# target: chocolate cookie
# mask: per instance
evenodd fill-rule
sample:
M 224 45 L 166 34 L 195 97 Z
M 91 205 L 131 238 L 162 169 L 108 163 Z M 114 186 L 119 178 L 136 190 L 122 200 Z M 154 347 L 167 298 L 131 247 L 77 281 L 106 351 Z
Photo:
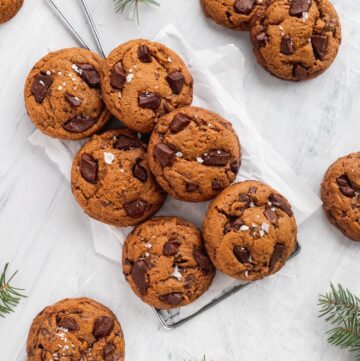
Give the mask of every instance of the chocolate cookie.
M 24 0 L 0 0 L 0 24 L 6 22 L 15 16 L 22 6 Z
M 148 159 L 150 169 L 163 189 L 175 198 L 182 200 L 197 202 L 204 201 L 212 198 L 224 188 L 231 184 L 236 177 L 240 166 L 241 151 L 238 138 L 231 124 L 216 114 L 205 109 L 194 107 L 186 107 L 173 112 L 161 118 L 157 124 L 149 142 Z
M 208 209 L 203 226 L 203 233 L 205 241 L 205 246 L 212 261 L 218 269 L 232 277 L 246 281 L 251 281 L 263 278 L 272 274 L 281 269 L 288 258 L 293 252 L 297 243 L 297 225 L 290 205 L 286 198 L 267 185 L 257 181 L 245 181 L 233 185 L 227 188 L 213 200 Z
M 236 30 L 249 30 L 250 22 L 256 11 L 258 7 L 258 4 L 262 4 L 262 0 L 201 0 L 202 7 L 205 15 L 213 19 L 217 23 L 231 29 Z
M 201 234 L 194 225 L 187 221 L 176 217 L 157 217 L 146 222 L 137 227 L 128 237 L 123 246 L 123 270 L 126 278 L 134 292 L 146 303 L 159 309 L 169 309 L 187 305 L 202 295 L 210 286 L 215 274 L 215 270 L 210 260 L 203 249 Z
M 88 360 L 123 361 L 125 353 L 125 346 L 124 337 L 119 323 L 116 317 L 108 308 L 93 300 L 86 298 L 79 298 L 77 299 L 66 299 L 47 307 L 37 315 L 32 324 L 28 335 L 27 346 L 28 361 L 59 361 L 63 360 L 82 361 Z
M 103 98 L 112 114 L 126 124 L 129 128 L 139 132 L 147 133 L 152 131 L 159 117 L 175 109 L 191 104 L 193 93 L 193 80 L 183 61 L 171 50 L 161 44 L 145 40 L 133 40 L 119 46 L 110 53 L 103 69 L 101 78 Z
M 50 53 L 40 60 L 29 73 L 25 86 L 25 105 L 30 118 L 36 126 L 44 133 L 52 137 L 73 140 L 81 139 L 92 135 L 103 127 L 110 118 L 110 114 L 106 108 L 100 93 L 100 71 L 104 63 L 103 59 L 96 54 L 84 49 L 72 48 Z
M 348 155 L 339 159 L 329 167 L 325 175 L 321 188 L 321 196 L 323 203 L 323 208 L 331 223 L 341 230 L 346 236 L 355 241 L 360 241 L 360 152 L 356 152 Z
M 274 76 L 291 81 L 300 81 L 310 79 L 319 75 L 329 67 L 337 55 L 341 40 L 341 28 L 338 16 L 332 4 L 327 0 L 266 0 L 258 9 L 252 21 L 251 28 L 251 38 L 254 48 L 254 52 L 259 63 Z
M 117 226 L 128 226 L 138 224 L 153 215 L 162 205 L 166 196 L 149 171 L 146 160 L 146 146 L 128 130 L 115 130 L 106 132 L 100 136 L 96 135 L 87 143 L 83 147 L 76 156 L 73 163 L 71 177 L 72 191 L 77 201 L 88 215 L 103 222 Z

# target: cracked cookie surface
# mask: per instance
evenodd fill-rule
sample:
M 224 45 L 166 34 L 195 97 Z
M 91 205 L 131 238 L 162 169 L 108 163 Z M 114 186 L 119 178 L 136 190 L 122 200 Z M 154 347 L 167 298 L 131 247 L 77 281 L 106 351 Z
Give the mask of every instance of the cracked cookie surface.
M 203 10 L 206 16 L 209 17 L 217 23 L 231 29 L 236 30 L 249 30 L 250 22 L 262 0 L 200 0 L 202 5 Z
M 150 139 L 148 151 L 148 160 L 150 169 L 163 189 L 175 198 L 186 201 L 198 202 L 208 200 L 212 198 L 235 180 L 240 166 L 241 152 L 239 140 L 230 122 L 222 118 L 218 115 L 205 109 L 194 107 L 186 107 L 168 114 L 160 119 Z
M 251 281 L 263 278 L 279 271 L 296 248 L 297 240 L 297 225 L 290 205 L 286 198 L 267 185 L 257 181 L 244 181 L 233 185 L 227 188 L 212 201 L 209 207 L 204 221 L 203 232 L 206 249 L 216 268 L 232 277 L 246 281 Z
M 110 113 L 106 108 L 100 94 L 100 71 L 104 63 L 103 59 L 96 54 L 84 49 L 76 48 L 69 48 L 50 53 L 37 62 L 28 75 L 25 86 L 25 103 L 28 114 L 35 126 L 44 133 L 52 137 L 72 140 L 76 140 L 88 137 L 98 131 L 106 124 L 110 117 Z
M 260 65 L 276 77 L 291 81 L 301 81 L 313 78 L 324 72 L 333 62 L 338 52 L 341 42 L 341 27 L 337 13 L 332 4 L 327 0 L 266 0 L 258 9 L 252 20 L 250 33 L 255 55 Z
M 104 100 L 110 112 L 132 130 L 144 133 L 148 133 L 152 131 L 159 117 L 175 109 L 191 104 L 193 95 L 193 80 L 185 64 L 176 53 L 159 43 L 140 39 L 130 41 L 114 49 L 108 57 L 102 72 L 102 91 Z
M 75 299 L 65 299 L 47 307 L 37 315 L 32 324 L 29 333 L 27 343 L 27 352 L 29 361 L 63 361 L 67 360 L 78 361 L 123 361 L 125 353 L 125 345 L 124 338 L 121 327 L 116 317 L 113 312 L 103 305 L 93 300 L 86 298 L 79 298 Z
M 148 169 L 146 158 L 146 145 L 142 142 L 129 131 L 124 130 L 114 130 L 106 132 L 101 135 L 96 135 L 87 143 L 83 146 L 74 159 L 71 175 L 72 191 L 78 203 L 90 217 L 115 226 L 128 226 L 138 224 L 153 215 L 162 205 L 166 196 Z
M 324 177 L 321 188 L 321 196 L 323 203 L 323 208 L 330 222 L 340 229 L 344 235 L 355 241 L 360 241 L 360 152 L 356 152 L 348 155 L 339 159 L 329 167 Z
M 194 225 L 183 219 L 176 217 L 156 217 L 138 226 L 128 237 L 124 244 L 122 260 L 124 274 L 135 294 L 148 304 L 159 309 L 169 309 L 183 306 L 192 302 L 202 295 L 210 286 L 215 274 L 215 270 L 203 247 L 201 233 Z
M 22 7 L 23 3 L 24 0 L 0 0 L 0 24 L 8 21 L 14 17 L 20 9 Z

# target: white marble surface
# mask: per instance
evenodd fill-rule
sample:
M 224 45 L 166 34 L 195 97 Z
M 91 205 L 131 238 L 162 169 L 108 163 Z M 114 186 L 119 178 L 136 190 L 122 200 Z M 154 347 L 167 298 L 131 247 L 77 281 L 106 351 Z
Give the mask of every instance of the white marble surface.
M 212 361 L 279 361 L 350 361 L 352 356 L 327 345 L 325 336 L 326 324 L 317 318 L 317 294 L 328 289 L 330 281 L 339 282 L 359 293 L 360 245 L 349 241 L 327 223 L 320 210 L 300 228 L 303 250 L 302 254 L 288 265 L 285 272 L 255 284 L 212 309 L 192 322 L 174 331 L 165 331 L 155 320 L 151 310 L 135 299 L 125 284 L 118 264 L 98 256 L 94 251 L 88 221 L 73 200 L 66 180 L 40 149 L 30 146 L 27 139 L 34 129 L 25 112 L 22 95 L 24 78 L 34 62 L 49 50 L 76 45 L 43 0 L 25 0 L 24 8 L 14 20 L 0 27 L 0 262 L 10 261 L 13 268 L 20 268 L 16 283 L 25 287 L 29 296 L 18 308 L 16 313 L 0 321 L 0 361 L 26 361 L 24 344 L 32 317 L 46 305 L 66 296 L 90 296 L 112 307 L 123 325 L 127 344 L 127 360 L 177 360 L 200 358 L 205 352 Z M 286 159 L 312 190 L 317 192 L 323 173 L 329 164 L 339 156 L 359 149 L 360 137 L 360 34 L 359 30 L 360 4 L 352 0 L 334 1 L 342 19 L 344 39 L 340 53 L 333 67 L 320 78 L 304 84 L 289 84 L 270 77 L 253 60 L 247 35 L 225 30 L 206 21 L 202 16 L 197 0 L 161 0 L 161 9 L 142 8 L 141 27 L 114 13 L 112 0 L 90 2 L 107 50 L 128 39 L 142 36 L 151 38 L 168 23 L 174 23 L 187 39 L 200 49 L 233 42 L 247 58 L 245 82 L 247 110 L 257 128 Z M 89 38 L 78 1 L 58 0 L 59 4 Z M 99 291 L 107 284 L 107 293 Z

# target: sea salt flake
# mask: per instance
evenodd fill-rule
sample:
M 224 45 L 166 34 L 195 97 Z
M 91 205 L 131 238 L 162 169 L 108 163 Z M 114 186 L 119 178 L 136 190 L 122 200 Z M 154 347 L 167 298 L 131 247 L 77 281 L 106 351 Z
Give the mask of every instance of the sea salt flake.
M 204 161 L 201 157 L 197 157 L 197 162 L 202 164 L 203 162 L 204 164 Z
M 270 225 L 267 223 L 262 223 L 261 228 L 264 232 L 268 233 L 270 228 Z
M 176 151 L 176 156 L 180 158 L 183 156 L 183 153 L 179 151 L 177 153 Z
M 76 73 L 81 74 L 82 72 L 82 71 L 76 64 L 72 64 L 72 68 Z
M 250 202 L 249 204 L 250 208 L 253 208 L 255 206 L 254 202 Z
M 51 74 L 52 73 L 48 70 L 47 72 L 46 70 L 46 75 L 50 76 Z
M 174 270 L 171 276 L 178 279 L 179 280 L 180 280 L 182 279 L 182 275 L 177 265 L 175 265 Z
M 148 241 L 146 244 L 146 248 L 149 249 L 153 248 L 152 247 L 152 243 L 151 245 Z
M 104 152 L 104 159 L 105 163 L 111 165 L 113 162 L 115 158 L 114 154 L 113 154 L 109 152 Z
M 266 233 L 262 230 L 259 231 L 260 237 L 263 237 L 265 234 Z
M 240 231 L 245 231 L 249 230 L 249 227 L 247 225 L 243 225 L 240 227 Z
M 126 77 L 127 84 L 128 83 L 130 83 L 134 78 L 134 74 L 132 73 L 128 73 Z
M 174 60 L 170 57 L 167 58 L 169 59 L 167 59 L 169 63 L 172 63 L 173 61 Z
M 58 86 L 57 90 L 58 89 L 60 91 L 64 88 L 62 86 Z

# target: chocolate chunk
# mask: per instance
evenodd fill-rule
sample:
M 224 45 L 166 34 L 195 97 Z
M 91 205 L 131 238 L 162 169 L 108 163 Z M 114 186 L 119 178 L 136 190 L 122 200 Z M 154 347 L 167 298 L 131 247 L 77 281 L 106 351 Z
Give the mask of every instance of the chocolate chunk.
M 132 173 L 133 171 L 133 176 L 139 180 L 143 183 L 145 183 L 146 182 L 148 177 L 147 170 L 138 163 L 140 162 L 138 162 L 133 166 Z
M 191 120 L 186 116 L 181 114 L 177 114 L 172 121 L 169 127 L 170 131 L 173 133 L 177 133 L 181 131 L 187 127 L 190 123 Z
M 181 72 L 176 71 L 168 75 L 166 79 L 171 89 L 174 94 L 180 94 L 185 83 L 185 78 Z
M 76 107 L 80 106 L 83 100 L 82 98 L 75 96 L 67 92 L 64 95 L 65 99 L 72 107 Z
M 191 284 L 195 281 L 195 275 L 193 274 L 188 274 L 185 278 L 184 282 L 184 286 L 185 288 L 189 288 Z
M 217 180 L 213 180 L 212 183 L 212 190 L 215 191 L 221 191 L 219 190 L 223 189 L 223 187 L 221 183 Z
M 103 316 L 96 319 L 93 330 L 93 334 L 96 339 L 102 338 L 107 336 L 110 334 L 114 327 L 114 318 L 112 317 L 107 316 Z
M 60 327 L 66 329 L 70 331 L 77 331 L 80 329 L 77 323 L 73 318 L 69 317 L 65 317 L 63 318 L 56 324 Z
M 260 32 L 260 33 L 256 35 L 256 46 L 259 48 L 264 47 L 266 45 L 268 38 L 267 34 L 264 32 Z
M 276 244 L 274 248 L 274 249 L 269 265 L 270 270 L 272 270 L 276 264 L 281 258 L 285 249 L 285 246 L 282 244 Z
M 90 183 L 95 184 L 96 184 L 97 181 L 98 165 L 97 161 L 90 155 L 88 154 L 83 154 L 81 157 L 79 166 L 80 170 L 80 172 L 83 178 Z
M 237 218 L 234 220 L 229 222 L 225 225 L 224 232 L 227 233 L 231 231 L 237 231 L 241 228 L 240 227 L 244 225 L 244 223 L 241 218 Z
M 147 278 L 147 271 L 148 267 L 145 261 L 141 260 L 134 264 L 131 271 L 131 275 L 132 279 L 140 292 L 144 296 L 149 286 L 149 284 Z
M 170 293 L 165 295 L 159 296 L 159 299 L 164 302 L 170 304 L 174 306 L 178 306 L 181 302 L 183 298 L 183 295 L 180 293 Z
M 151 52 L 148 46 L 146 45 L 140 45 L 138 48 L 137 52 L 139 60 L 144 63 L 150 63 L 152 60 Z
M 240 162 L 236 160 L 237 161 L 233 161 L 230 166 L 231 169 L 234 174 L 237 174 L 239 170 L 240 166 Z
M 144 201 L 140 199 L 137 199 L 124 205 L 124 208 L 126 212 L 130 217 L 135 218 L 139 218 L 143 216 L 146 210 L 148 205 L 147 202 Z
M 103 356 L 105 360 L 106 361 L 114 361 L 112 355 L 113 357 L 114 351 L 115 353 L 116 348 L 114 344 L 107 344 L 103 349 Z
M 164 143 L 160 143 L 155 146 L 154 151 L 154 155 L 155 157 L 161 165 L 163 167 L 165 167 L 171 165 L 175 159 L 176 152 L 171 148 L 165 144 Z
M 139 94 L 138 101 L 139 107 L 147 109 L 150 109 L 154 111 L 158 109 L 161 103 L 161 99 L 159 95 L 155 93 L 146 92 Z
M 53 82 L 52 76 L 46 74 L 40 73 L 34 79 L 30 89 L 31 93 L 35 98 L 35 101 L 40 104 L 42 103 L 46 96 L 51 94 L 50 88 Z
M 321 60 L 325 57 L 326 53 L 327 45 L 327 36 L 325 35 L 312 35 L 311 37 L 311 41 L 315 57 Z
M 120 90 L 122 89 L 126 81 L 126 74 L 124 70 L 123 69 L 122 64 L 123 63 L 119 62 L 112 68 L 110 75 L 110 83 L 113 88 Z
M 236 246 L 233 248 L 233 252 L 238 261 L 244 264 L 249 264 L 250 262 L 250 255 L 249 251 L 245 248 L 240 246 Z
M 204 165 L 211 166 L 226 166 L 230 159 L 230 154 L 220 149 L 213 149 L 211 150 L 210 150 L 202 156 L 203 162 Z
M 291 16 L 301 16 L 303 13 L 308 11 L 310 7 L 311 3 L 311 0 L 292 0 L 291 3 L 290 10 L 289 12 Z
M 64 123 L 62 127 L 67 131 L 73 133 L 80 133 L 85 131 L 91 128 L 97 121 L 97 120 L 87 116 L 79 115 L 78 115 Z
M 195 192 L 199 189 L 199 186 L 197 184 L 191 183 L 186 183 L 186 191 L 190 193 Z
M 250 14 L 253 9 L 254 9 L 256 2 L 256 0 L 236 0 L 234 4 L 234 8 L 235 12 L 246 15 Z
M 289 203 L 282 195 L 273 193 L 273 194 L 270 195 L 269 200 L 272 204 L 274 206 L 279 208 L 289 215 L 290 216 L 294 215 L 293 214 L 291 207 L 291 206 Z
M 257 191 L 257 187 L 253 186 L 250 187 L 248 192 L 250 193 L 248 194 L 255 194 Z
M 100 83 L 100 78 L 99 74 L 96 70 L 93 65 L 89 64 L 75 64 L 78 68 L 78 73 L 83 80 L 91 87 L 98 87 Z
M 247 203 L 251 202 L 250 201 L 250 197 L 246 194 L 240 194 L 238 198 L 239 200 L 239 201 Z
M 140 148 L 141 146 L 141 142 L 136 138 L 131 136 L 123 135 L 119 135 L 115 144 L 114 143 L 114 148 L 119 150 L 123 150 L 125 151 L 136 148 Z
M 290 36 L 286 35 L 287 36 L 283 36 L 281 40 L 281 51 L 283 54 L 290 55 L 294 53 L 295 51 L 295 49 L 293 45 L 292 39 Z
M 296 79 L 301 80 L 305 80 L 307 77 L 307 69 L 303 66 L 300 64 L 295 64 L 293 68 L 293 74 Z
M 276 213 L 277 212 L 275 212 L 269 208 L 264 211 L 264 212 L 265 217 L 271 222 L 273 223 L 277 223 L 278 219 L 278 217 Z
M 346 175 L 344 175 L 342 176 L 337 178 L 336 181 L 342 194 L 346 196 L 351 198 L 355 196 L 355 191 L 352 187 L 351 183 Z
M 170 240 L 164 244 L 163 251 L 164 255 L 167 256 L 172 256 L 176 255 L 181 244 L 181 243 L 179 240 L 175 239 L 171 240 Z
M 211 272 L 213 270 L 213 266 L 209 258 L 203 253 L 201 249 L 197 248 L 195 248 L 194 251 L 194 256 L 201 270 L 207 273 L 207 272 Z

